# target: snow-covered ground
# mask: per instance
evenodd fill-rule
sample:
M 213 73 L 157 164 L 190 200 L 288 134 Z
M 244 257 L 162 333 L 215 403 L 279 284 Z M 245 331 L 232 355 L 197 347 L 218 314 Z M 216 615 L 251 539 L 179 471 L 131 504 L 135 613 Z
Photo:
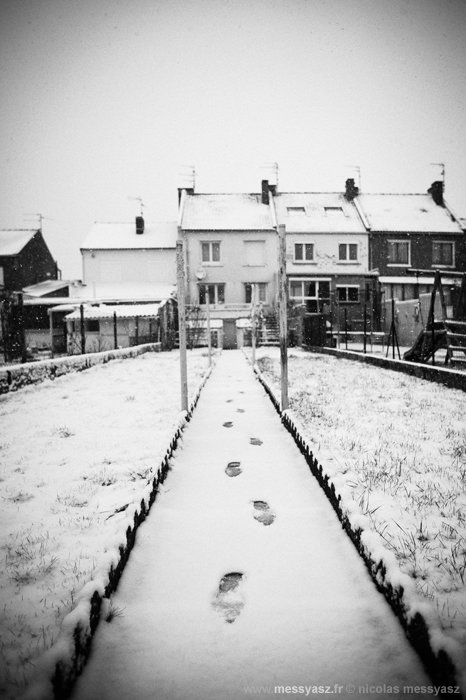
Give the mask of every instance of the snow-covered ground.
M 158 469 L 180 420 L 180 386 L 179 353 L 148 353 L 137 358 L 111 362 L 76 374 L 71 374 L 0 397 L 1 436 L 0 441 L 0 494 L 2 501 L 0 518 L 0 697 L 14 698 L 32 674 L 38 656 L 55 642 L 63 617 L 73 609 L 77 595 L 84 584 L 96 575 L 106 573 L 113 550 L 124 540 L 127 526 L 132 524 L 129 505 L 140 502 L 151 474 Z M 207 369 L 206 351 L 196 350 L 188 353 L 188 382 L 190 398 L 194 395 Z
M 342 529 L 336 515 L 240 350 L 223 352 L 201 395 L 200 400 L 171 460 L 171 472 L 149 517 L 139 528 L 137 542 L 111 604 L 119 613 L 109 622 L 99 624 L 88 663 L 74 690 L 72 700 L 240 700 L 250 694 L 297 694 L 309 697 L 325 691 L 343 697 L 385 697 L 384 686 L 401 699 L 413 696 L 404 686 L 419 687 L 416 697 L 431 698 L 434 692 L 420 689 L 431 684 L 393 612 L 372 581 L 361 558 Z
M 466 667 L 466 393 L 402 374 L 331 356 L 311 354 L 293 348 L 289 354 L 289 385 L 290 409 L 297 418 L 316 455 L 343 498 L 357 503 L 398 561 L 400 568 L 412 578 L 418 590 L 432 606 L 445 633 L 464 647 L 464 674 Z M 279 397 L 280 387 L 279 349 L 260 348 L 256 355 L 260 369 Z

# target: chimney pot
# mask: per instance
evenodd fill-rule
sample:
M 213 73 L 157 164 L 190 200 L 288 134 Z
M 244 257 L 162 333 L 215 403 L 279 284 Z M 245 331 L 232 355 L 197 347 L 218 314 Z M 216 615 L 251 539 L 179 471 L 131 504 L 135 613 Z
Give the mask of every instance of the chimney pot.
M 141 216 L 137 216 L 136 219 L 136 234 L 141 235 L 139 234 L 143 234 L 144 230 L 144 218 Z
M 262 203 L 268 205 L 269 203 L 269 185 L 268 180 L 262 180 Z
M 435 203 L 439 206 L 444 206 L 443 193 L 444 189 L 444 185 L 443 181 L 435 181 L 428 190 L 428 194 L 430 194 Z

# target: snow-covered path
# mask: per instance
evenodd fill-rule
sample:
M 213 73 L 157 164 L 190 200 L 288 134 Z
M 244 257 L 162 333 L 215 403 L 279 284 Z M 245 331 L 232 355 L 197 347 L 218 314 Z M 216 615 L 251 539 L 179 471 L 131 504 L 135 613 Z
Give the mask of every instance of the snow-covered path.
M 354 547 L 344 533 L 332 509 L 240 351 L 223 352 L 204 391 L 172 462 L 172 469 L 147 521 L 139 528 L 137 542 L 112 603 L 124 612 L 99 626 L 88 664 L 75 689 L 73 700 L 201 700 L 211 699 L 234 700 L 269 686 L 304 686 L 291 692 L 310 695 L 303 687 L 328 686 L 342 697 L 384 697 L 391 692 L 359 692 L 359 686 L 397 686 L 397 697 L 406 697 L 402 687 L 431 684 L 388 604 L 376 589 Z M 224 471 L 230 462 L 239 462 L 240 474 L 231 477 Z M 230 573 L 242 574 L 220 585 L 221 579 Z

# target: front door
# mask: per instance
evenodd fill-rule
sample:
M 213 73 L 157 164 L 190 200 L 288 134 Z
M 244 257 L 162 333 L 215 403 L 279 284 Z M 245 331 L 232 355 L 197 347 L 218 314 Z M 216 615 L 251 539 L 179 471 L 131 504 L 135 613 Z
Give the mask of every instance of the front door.
M 236 321 L 233 319 L 224 319 L 223 324 L 224 339 L 223 340 L 223 349 L 237 349 L 236 328 Z

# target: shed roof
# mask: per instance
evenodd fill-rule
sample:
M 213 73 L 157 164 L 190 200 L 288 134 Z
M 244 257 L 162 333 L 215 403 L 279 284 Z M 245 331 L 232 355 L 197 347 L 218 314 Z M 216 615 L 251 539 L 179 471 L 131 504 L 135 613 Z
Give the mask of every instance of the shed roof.
M 83 308 L 84 320 L 98 320 L 113 319 L 115 315 L 119 319 L 142 317 L 156 317 L 162 304 L 145 304 L 123 305 L 102 305 L 92 306 L 86 304 Z M 78 309 L 66 316 L 66 320 L 77 320 L 81 318 L 81 311 Z
M 365 233 L 366 231 L 358 212 L 352 201 L 348 201 L 342 193 L 280 193 L 274 196 L 274 200 L 278 224 L 284 224 L 288 233 L 298 232 L 313 233 Z
M 74 282 L 63 280 L 46 280 L 27 287 L 23 288 L 23 292 L 27 297 L 34 298 L 43 297 L 58 291 L 67 289 Z
M 272 217 L 269 205 L 262 203 L 261 194 L 226 193 L 228 194 L 187 194 L 181 214 L 181 227 L 186 230 L 201 230 L 205 231 L 224 230 L 228 231 L 241 230 L 271 230 L 273 226 Z
M 0 256 L 10 256 L 19 254 L 25 246 L 34 236 L 37 232 L 37 229 L 6 229 L 4 230 L 0 230 Z
M 376 194 L 364 193 L 358 195 L 357 200 L 366 218 L 371 231 L 389 232 L 462 233 L 461 226 L 451 213 L 448 208 L 437 205 L 429 194 Z
M 130 249 L 134 250 L 147 249 L 176 249 L 177 227 L 176 222 L 158 222 L 154 223 L 145 223 L 143 234 L 136 234 L 136 223 L 95 223 L 92 227 L 81 246 L 81 250 L 116 250 Z

